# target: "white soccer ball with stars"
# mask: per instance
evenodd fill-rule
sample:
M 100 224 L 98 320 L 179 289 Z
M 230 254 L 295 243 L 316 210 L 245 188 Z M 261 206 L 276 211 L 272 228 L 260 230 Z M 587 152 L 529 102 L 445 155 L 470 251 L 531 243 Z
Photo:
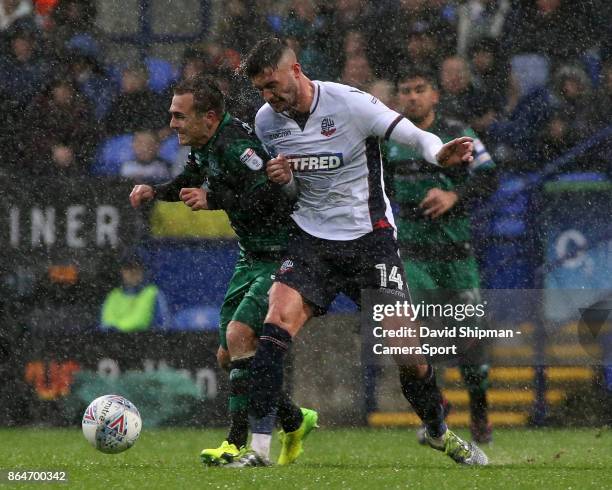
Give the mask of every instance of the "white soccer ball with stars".
M 104 453 L 120 453 L 132 447 L 140 435 L 142 424 L 141 416 L 135 405 L 125 398 L 118 395 L 104 395 L 92 401 L 85 411 L 82 422 L 82 428 L 85 438 L 97 449 Z

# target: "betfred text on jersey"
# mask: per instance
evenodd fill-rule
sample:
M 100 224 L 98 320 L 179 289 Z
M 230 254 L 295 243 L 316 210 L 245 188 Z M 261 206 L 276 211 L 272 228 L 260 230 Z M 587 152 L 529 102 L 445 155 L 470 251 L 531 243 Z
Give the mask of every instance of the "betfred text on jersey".
M 333 154 L 309 155 L 292 155 L 287 158 L 293 170 L 298 172 L 302 172 L 322 170 L 334 170 L 342 166 L 343 166 L 343 157 L 342 153 L 335 153 Z

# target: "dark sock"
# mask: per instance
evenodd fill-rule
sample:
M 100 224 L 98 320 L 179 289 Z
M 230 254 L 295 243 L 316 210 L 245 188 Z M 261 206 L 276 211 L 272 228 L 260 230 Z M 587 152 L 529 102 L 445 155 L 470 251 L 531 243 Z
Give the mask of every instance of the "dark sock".
M 487 412 L 487 404 L 486 393 L 489 385 L 488 374 L 489 369 L 488 365 L 461 365 L 460 369 L 469 394 L 471 422 L 476 425 L 486 425 L 488 421 Z
M 294 404 L 289 395 L 289 394 L 283 391 L 280 396 L 278 402 L 278 409 L 277 413 L 281 426 L 285 433 L 293 432 L 299 428 L 303 420 L 303 415 L 300 407 Z
M 283 384 L 284 357 L 290 346 L 292 341 L 290 334 L 277 325 L 266 323 L 261 334 L 251 368 L 252 380 L 249 401 L 249 414 L 256 419 L 260 419 L 273 412 L 277 405 Z
M 433 438 L 437 438 L 443 435 L 446 430 L 446 425 L 444 421 L 442 398 L 441 392 L 437 386 L 436 381 L 435 373 L 432 366 L 429 366 L 428 373 L 424 379 L 415 379 L 408 369 L 400 367 L 400 381 L 403 393 L 405 397 L 426 426 L 428 434 Z
M 230 368 L 230 394 L 229 399 L 230 427 L 227 440 L 230 444 L 234 444 L 239 448 L 247 444 L 249 426 L 248 415 L 248 399 L 251 377 L 250 368 L 253 357 L 232 361 Z

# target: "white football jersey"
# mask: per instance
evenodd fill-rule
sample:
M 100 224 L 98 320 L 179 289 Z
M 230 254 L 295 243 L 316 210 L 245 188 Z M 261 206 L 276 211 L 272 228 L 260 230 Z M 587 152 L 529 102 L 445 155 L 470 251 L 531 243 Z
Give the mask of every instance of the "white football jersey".
M 387 139 L 402 117 L 371 95 L 349 86 L 330 82 L 314 81 L 314 95 L 309 116 L 303 127 L 285 113 L 276 113 L 267 102 L 258 112 L 255 121 L 256 134 L 266 147 L 271 156 L 284 155 L 290 160 L 295 178 L 299 185 L 300 192 L 293 219 L 302 230 L 316 237 L 332 240 L 354 240 L 380 227 L 395 227 L 390 204 L 384 189 L 380 142 L 381 137 Z

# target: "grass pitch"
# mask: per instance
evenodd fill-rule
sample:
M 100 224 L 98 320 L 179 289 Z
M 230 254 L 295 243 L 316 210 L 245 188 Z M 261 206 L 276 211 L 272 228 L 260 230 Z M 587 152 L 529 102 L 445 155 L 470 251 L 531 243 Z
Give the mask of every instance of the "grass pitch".
M 22 469 L 67 471 L 69 480 L 67 484 L 0 483 L 0 487 L 37 488 L 53 486 L 87 489 L 227 489 L 254 489 L 258 488 L 283 489 L 380 489 L 393 488 L 464 489 L 517 488 L 558 489 L 612 488 L 612 434 L 607 430 L 591 429 L 569 430 L 496 430 L 494 444 L 485 449 L 491 461 L 490 466 L 483 468 L 460 467 L 443 454 L 417 445 L 413 430 L 352 429 L 332 430 L 317 430 L 309 436 L 303 456 L 291 467 L 256 468 L 236 470 L 203 467 L 198 461 L 201 448 L 217 446 L 225 435 L 224 431 L 174 429 L 144 430 L 140 439 L 133 448 L 119 455 L 106 455 L 98 452 L 87 443 L 78 429 L 33 429 L 0 429 L 0 471 Z M 278 446 L 273 447 L 273 456 L 278 455 Z

